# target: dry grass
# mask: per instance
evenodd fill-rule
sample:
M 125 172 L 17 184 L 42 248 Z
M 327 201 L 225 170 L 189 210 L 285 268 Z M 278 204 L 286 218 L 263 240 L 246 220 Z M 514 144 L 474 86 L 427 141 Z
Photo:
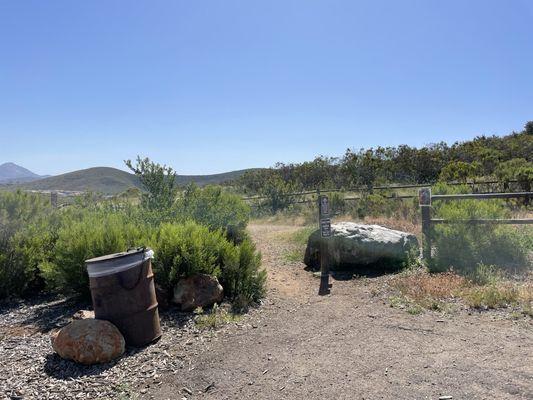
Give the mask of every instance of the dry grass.
M 417 271 L 399 275 L 390 281 L 390 286 L 399 292 L 401 296 L 395 295 L 390 298 L 391 306 L 399 306 L 408 310 L 418 307 L 439 311 L 448 311 L 455 302 L 460 301 L 470 308 L 481 309 L 498 309 L 512 307 L 519 309 L 523 315 L 533 316 L 533 283 L 508 280 L 490 280 L 488 284 L 479 285 L 466 278 L 451 272 L 433 274 L 421 271 Z
M 468 283 L 465 278 L 452 273 L 433 274 L 418 271 L 410 273 L 400 274 L 391 281 L 390 286 L 399 291 L 402 297 L 395 296 L 391 302 L 392 306 L 404 304 L 408 311 L 420 307 L 437 311 L 446 311 L 449 307 L 448 301 L 455 299 L 457 295 Z

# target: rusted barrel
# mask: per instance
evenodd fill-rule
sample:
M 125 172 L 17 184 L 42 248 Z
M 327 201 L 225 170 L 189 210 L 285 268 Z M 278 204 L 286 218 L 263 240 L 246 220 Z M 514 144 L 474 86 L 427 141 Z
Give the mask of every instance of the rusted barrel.
M 96 319 L 110 320 L 121 331 L 127 344 L 136 347 L 147 345 L 161 336 L 161 332 L 154 281 L 154 277 L 151 266 L 151 259 L 154 253 L 149 249 L 140 248 L 135 250 L 98 257 L 86 261 L 90 282 L 91 295 Z

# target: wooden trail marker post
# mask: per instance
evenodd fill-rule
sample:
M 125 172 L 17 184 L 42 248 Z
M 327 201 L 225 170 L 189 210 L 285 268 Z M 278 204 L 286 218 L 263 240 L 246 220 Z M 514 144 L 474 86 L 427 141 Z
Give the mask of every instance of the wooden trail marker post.
M 421 209 L 422 219 L 423 245 L 422 254 L 423 258 L 426 262 L 430 262 L 431 258 L 431 248 L 432 244 L 431 235 L 431 188 L 424 188 L 419 190 L 419 205 Z
M 51 200 L 51 206 L 54 208 L 58 208 L 58 193 L 54 191 L 53 190 L 50 194 Z
M 328 253 L 329 239 L 331 236 L 331 222 L 329 202 L 328 196 L 319 194 L 318 199 L 320 237 L 320 253 L 321 275 L 319 295 L 326 295 L 330 293 L 331 286 L 329 282 L 329 264 Z

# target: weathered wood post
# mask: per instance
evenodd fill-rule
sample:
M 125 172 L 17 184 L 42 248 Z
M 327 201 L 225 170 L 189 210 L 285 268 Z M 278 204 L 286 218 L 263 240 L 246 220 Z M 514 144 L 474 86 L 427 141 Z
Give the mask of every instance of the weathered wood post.
M 328 248 L 329 244 L 329 239 L 331 236 L 331 225 L 329 199 L 326 195 L 321 195 L 318 190 L 319 221 L 320 235 L 320 254 L 321 274 L 321 278 L 319 291 L 318 295 L 326 295 L 330 293 L 329 274 L 329 256 L 328 258 L 329 250 Z
M 52 208 L 57 208 L 58 206 L 58 193 L 54 191 L 53 190 L 50 194 L 51 200 L 51 204 Z
M 426 265 L 430 262 L 431 258 L 431 245 L 432 247 L 431 238 L 431 188 L 423 188 L 419 190 L 419 203 L 421 210 L 422 222 L 423 244 L 423 248 L 422 255 Z

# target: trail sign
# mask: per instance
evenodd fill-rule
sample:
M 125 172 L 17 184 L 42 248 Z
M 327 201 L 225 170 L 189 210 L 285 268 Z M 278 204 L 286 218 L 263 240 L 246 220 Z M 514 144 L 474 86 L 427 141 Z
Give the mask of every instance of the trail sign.
M 331 286 L 329 283 L 329 265 L 328 254 L 329 240 L 325 240 L 326 238 L 330 238 L 332 234 L 331 229 L 330 209 L 328 196 L 324 195 L 319 195 L 318 199 L 319 215 L 319 223 L 321 238 L 324 239 L 320 241 L 320 254 L 321 276 L 319 295 L 326 295 L 330 293 Z
M 323 195 L 319 197 L 319 209 L 320 219 L 326 218 L 329 217 L 330 213 L 329 200 L 327 196 Z
M 422 206 L 431 206 L 431 189 L 429 188 L 423 188 L 419 190 L 419 205 Z
M 331 219 L 329 218 L 325 218 L 320 220 L 320 225 L 321 237 L 326 238 L 332 237 L 331 236 Z

